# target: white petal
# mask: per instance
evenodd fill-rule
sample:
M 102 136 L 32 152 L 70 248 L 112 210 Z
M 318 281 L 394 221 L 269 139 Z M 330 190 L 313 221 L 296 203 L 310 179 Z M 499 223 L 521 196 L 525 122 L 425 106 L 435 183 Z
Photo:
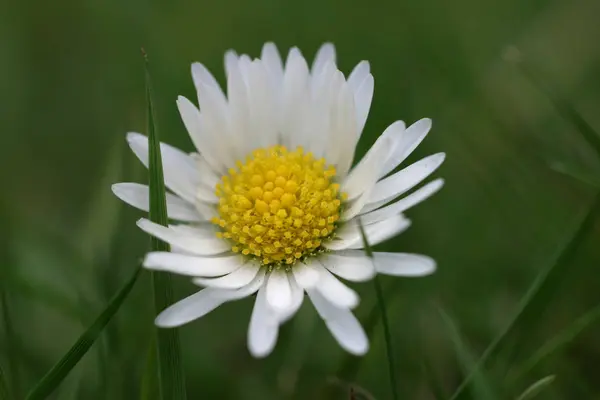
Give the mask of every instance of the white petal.
M 156 318 L 155 322 L 158 327 L 173 327 L 182 325 L 205 315 L 225 302 L 236 300 L 246 297 L 256 292 L 264 284 L 264 271 L 260 271 L 251 283 L 245 286 L 236 290 L 228 290 L 209 288 L 200 291 L 176 303 L 165 310 Z
M 431 129 L 432 121 L 428 118 L 424 118 L 414 123 L 405 130 L 403 129 L 399 132 L 401 135 L 398 141 L 395 143 L 381 172 L 381 177 L 385 176 L 395 168 L 409 156 L 423 140 Z M 384 135 L 389 129 L 399 130 L 397 126 L 394 123 L 384 131 Z
M 375 267 L 378 273 L 396 276 L 418 277 L 432 274 L 436 268 L 436 263 L 432 258 L 422 255 L 417 254 L 397 253 L 373 252 Z
M 219 127 L 214 125 L 214 121 L 208 120 L 202 116 L 196 107 L 185 97 L 179 96 L 176 102 L 183 122 L 192 140 L 198 151 L 202 153 L 207 162 L 214 171 L 223 172 L 227 169 L 225 165 L 230 159 L 227 149 L 218 141 L 222 140 L 222 132 L 219 132 Z
M 112 191 L 119 199 L 132 206 L 145 211 L 149 211 L 149 186 L 137 183 L 117 183 L 112 186 Z M 197 222 L 205 220 L 199 214 L 193 205 L 170 193 L 166 193 L 167 214 L 169 218 L 189 222 Z
M 198 92 L 203 84 L 214 88 L 219 90 L 224 99 L 224 95 L 222 91 L 220 86 L 217 81 L 207 68 L 201 63 L 196 62 L 191 65 L 192 78 Z M 203 103 L 199 99 L 199 104 Z
M 228 300 L 224 297 L 218 297 L 214 296 L 215 289 L 208 288 L 200 291 L 180 301 L 169 307 L 160 313 L 155 320 L 155 324 L 160 327 L 175 327 L 180 326 L 199 318 L 207 314 Z
M 348 194 L 348 202 L 355 199 L 374 186 L 382 166 L 386 159 L 390 149 L 392 142 L 389 137 L 381 136 L 374 144 L 367 153 L 355 167 L 351 171 L 347 177 L 342 183 L 341 190 Z
M 360 300 L 356 292 L 345 285 L 334 276 L 326 269 L 324 267 L 320 267 L 320 278 L 316 287 L 317 291 L 323 295 L 327 300 L 339 307 L 344 308 L 353 308 L 357 306 Z
M 359 137 L 362 132 L 366 122 L 370 109 L 373 96 L 374 88 L 374 79 L 372 75 L 368 74 L 355 93 L 354 99 L 355 103 L 358 132 Z
M 220 257 L 199 257 L 173 253 L 171 252 L 149 252 L 146 256 L 143 264 L 145 268 L 156 270 L 166 271 L 178 274 L 199 277 L 214 277 L 224 275 L 232 272 L 241 267 L 245 261 L 243 257 L 239 255 L 232 255 Z
M 390 138 L 384 137 L 380 137 L 360 163 L 353 169 L 348 177 L 342 185 L 342 190 L 349 194 L 350 204 L 343 212 L 341 218 L 342 221 L 347 221 L 353 218 L 361 212 L 366 204 L 372 197 L 372 193 L 375 189 L 379 173 L 389 151 Z
M 370 73 L 370 65 L 368 61 L 364 60 L 357 64 L 350 74 L 348 78 L 348 83 L 353 93 L 357 92 L 361 85 Z
M 410 220 L 406 219 L 403 215 L 395 215 L 383 221 L 369 225 L 363 225 L 364 231 L 369 244 L 373 246 L 382 242 L 398 234 L 407 229 L 410 225 Z M 363 240 L 360 229 L 356 220 L 351 220 L 341 227 L 334 239 L 328 242 L 324 242 L 323 245 L 326 249 L 337 251 L 347 249 L 358 249 L 363 248 Z
M 297 283 L 292 273 L 288 273 L 288 277 L 291 288 L 291 294 L 292 300 L 290 304 L 286 309 L 280 310 L 274 310 L 276 314 L 280 324 L 284 323 L 296 313 L 302 304 L 304 297 L 304 291 Z
M 409 190 L 431 175 L 443 162 L 445 158 L 445 153 L 438 153 L 427 157 L 378 182 L 375 186 L 370 196 L 367 204 L 365 208 L 362 212 L 364 213 L 379 207 Z
M 224 59 L 224 63 L 227 76 L 229 76 L 230 70 L 235 67 L 237 67 L 238 61 L 238 56 L 236 52 L 232 50 L 228 50 L 225 54 Z
M 230 139 L 232 140 L 231 146 L 235 146 L 235 159 L 243 159 L 252 147 L 257 145 L 251 139 L 255 136 L 250 132 L 248 132 L 249 124 L 249 105 L 247 87 L 242 71 L 242 67 L 240 61 L 228 71 L 227 88 L 232 135 Z
M 331 43 L 324 43 L 319 49 L 315 57 L 311 70 L 312 75 L 318 74 L 325 66 L 329 62 L 333 62 L 335 65 L 336 59 L 336 54 L 334 45 Z
M 394 215 L 399 214 L 412 207 L 422 202 L 434 194 L 442 188 L 444 183 L 444 180 L 440 178 L 429 183 L 407 196 L 387 206 L 365 214 L 360 216 L 360 218 L 364 225 L 368 225 L 374 223 L 382 221 Z
M 261 358 L 266 356 L 271 353 L 275 346 L 278 335 L 279 324 L 273 312 L 268 306 L 265 286 L 263 285 L 258 292 L 254 306 L 249 326 L 248 335 L 248 348 L 250 352 L 254 357 Z
M 328 328 L 341 347 L 350 353 L 356 355 L 364 355 L 368 350 L 369 346 L 368 339 L 362 327 L 354 315 L 347 309 L 337 307 L 331 303 L 315 290 L 312 289 L 307 292 L 318 313 L 325 322 Z
M 337 170 L 337 176 L 341 178 L 345 177 L 352 163 L 354 156 L 357 135 L 357 131 L 354 101 L 349 87 L 345 80 L 342 72 L 336 69 L 333 74 L 327 88 L 330 98 L 329 105 L 326 103 L 322 106 L 327 113 L 325 121 L 328 121 L 328 135 L 322 140 L 327 140 L 324 155 L 328 163 L 335 166 Z
M 232 272 L 219 278 L 197 278 L 193 279 L 193 282 L 198 285 L 217 288 L 228 289 L 237 289 L 249 284 L 257 275 L 261 268 L 259 264 L 255 262 L 249 261 L 248 262 Z
M 256 147 L 267 147 L 271 146 L 278 141 L 279 128 L 278 123 L 279 116 L 277 112 L 278 103 L 276 98 L 274 86 L 270 80 L 268 71 L 263 63 L 259 59 L 251 62 L 248 73 L 248 82 L 247 86 L 249 115 L 249 120 L 250 126 L 246 127 L 248 136 L 247 141 L 251 143 L 251 147 L 245 150 L 251 151 Z
M 283 144 L 287 146 L 291 149 L 303 144 L 304 135 L 309 104 L 309 70 L 306 61 L 297 48 L 291 49 L 287 59 L 283 82 L 283 86 L 281 140 Z
M 305 289 L 314 287 L 317 283 L 319 279 L 320 275 L 319 270 L 312 264 L 306 264 L 302 262 L 297 262 L 292 269 L 293 274 L 295 279 L 299 286 Z
M 319 261 L 331 272 L 344 279 L 351 281 L 360 282 L 367 281 L 373 278 L 375 274 L 375 269 L 372 261 L 362 250 L 348 250 L 332 253 L 327 253 L 319 257 Z
M 170 244 L 193 254 L 200 255 L 214 255 L 223 253 L 230 250 L 229 244 L 224 240 L 215 238 L 199 237 L 191 234 L 176 230 L 171 227 L 166 227 L 152 222 L 143 218 L 136 223 L 140 228 L 151 235 Z
M 165 185 L 171 190 L 179 196 L 190 203 L 194 203 L 196 188 L 199 183 L 198 171 L 195 163 L 192 157 L 177 149 L 164 143 L 160 144 L 163 168 Z M 148 168 L 148 138 L 138 133 L 127 133 L 127 139 L 130 147 L 143 164 Z
M 288 277 L 286 272 L 279 269 L 274 269 L 269 276 L 266 285 L 266 293 L 267 301 L 271 308 L 278 310 L 284 310 L 290 306 L 292 302 L 292 291 Z
M 273 80 L 275 87 L 281 90 L 281 86 L 283 79 L 283 65 L 282 60 L 276 46 L 272 43 L 264 43 L 261 54 L 261 59 L 265 64 L 270 76 Z
M 370 246 L 374 246 L 390 239 L 400 234 L 410 227 L 411 221 L 403 216 L 399 215 L 378 223 L 364 226 L 364 228 L 367 239 Z M 364 248 L 362 237 L 346 248 L 348 249 L 360 249 Z

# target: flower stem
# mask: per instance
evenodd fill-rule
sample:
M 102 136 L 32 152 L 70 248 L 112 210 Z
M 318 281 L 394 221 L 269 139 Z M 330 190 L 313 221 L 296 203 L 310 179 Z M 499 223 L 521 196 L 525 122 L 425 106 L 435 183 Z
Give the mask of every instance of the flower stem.
M 382 287 L 378 276 L 377 275 L 373 278 L 378 303 L 381 315 L 384 333 L 384 337 L 386 345 L 386 354 L 388 362 L 388 369 L 390 380 L 391 391 L 393 400 L 399 400 L 396 379 L 396 367 L 393 355 L 393 349 L 389 324 Z M 361 221 L 359 219 L 358 224 L 362 238 L 365 253 L 374 263 L 372 250 L 365 234 Z

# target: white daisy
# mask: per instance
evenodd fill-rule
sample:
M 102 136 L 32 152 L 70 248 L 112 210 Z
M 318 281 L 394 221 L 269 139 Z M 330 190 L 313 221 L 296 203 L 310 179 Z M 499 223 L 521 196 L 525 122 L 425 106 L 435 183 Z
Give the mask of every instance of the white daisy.
M 373 261 L 365 255 L 358 221 L 359 217 L 370 245 L 376 245 L 406 230 L 411 222 L 401 214 L 442 188 L 442 179 L 434 180 L 407 196 L 399 198 L 434 172 L 444 160 L 444 153 L 431 155 L 397 172 L 391 173 L 419 144 L 431 128 L 431 120 L 423 119 L 406 128 L 404 122 L 398 120 L 387 128 L 364 157 L 351 169 L 355 150 L 370 109 L 374 85 L 368 61 L 361 61 L 346 79 L 336 66 L 334 45 L 326 44 L 320 48 L 310 69 L 298 48 L 291 49 L 284 66 L 275 45 L 266 43 L 258 60 L 230 51 L 226 53 L 227 96 L 221 89 L 214 77 L 202 64 L 194 63 L 191 68 L 200 110 L 188 99 L 179 96 L 177 103 L 183 121 L 198 152 L 187 154 L 166 144 L 161 144 L 165 184 L 172 193 L 166 194 L 169 219 L 185 222 L 164 227 L 142 218 L 137 224 L 146 232 L 170 244 L 172 252 L 150 252 L 144 260 L 144 267 L 193 277 L 193 282 L 205 288 L 164 310 L 155 320 L 159 327 L 176 327 L 201 317 L 224 303 L 257 294 L 249 326 L 247 347 L 255 357 L 267 356 L 274 348 L 280 326 L 298 311 L 306 293 L 334 337 L 346 351 L 360 356 L 368 350 L 368 340 L 360 324 L 351 311 L 360 302 L 356 292 L 338 280 L 367 281 L 377 273 L 399 276 L 423 276 L 435 271 L 435 261 L 428 257 L 415 254 L 375 252 Z M 146 212 L 150 206 L 148 186 L 132 183 L 120 183 L 113 186 L 114 193 L 125 202 Z M 139 159 L 148 167 L 148 138 L 132 132 L 126 138 Z

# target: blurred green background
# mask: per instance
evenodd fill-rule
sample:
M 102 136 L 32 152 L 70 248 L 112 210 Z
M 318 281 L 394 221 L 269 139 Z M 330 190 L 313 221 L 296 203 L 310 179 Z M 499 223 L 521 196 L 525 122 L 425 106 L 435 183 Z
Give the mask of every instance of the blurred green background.
M 384 278 L 401 399 L 434 399 L 436 390 L 451 395 L 464 377 L 463 355 L 438 309 L 448 312 L 474 360 L 508 324 L 533 279 L 551 264 L 591 207 L 600 179 L 600 160 L 569 118 L 512 63 L 506 61 L 507 46 L 515 46 L 539 79 L 549 84 L 586 122 L 600 130 L 600 3 L 596 0 L 475 1 L 417 0 L 375 2 L 357 1 L 138 1 L 61 0 L 54 2 L 9 0 L 0 4 L 0 177 L 4 186 L 0 199 L 0 286 L 1 290 L 0 363 L 16 396 L 21 399 L 66 351 L 124 283 L 148 248 L 149 238 L 134 226 L 141 213 L 122 204 L 110 192 L 111 182 L 147 180 L 146 172 L 126 147 L 125 132 L 146 130 L 142 45 L 150 56 L 161 139 L 189 151 L 193 150 L 175 106 L 177 94 L 195 98 L 189 65 L 194 61 L 204 62 L 223 83 L 222 55 L 229 48 L 258 57 L 263 41 L 274 41 L 283 53 L 297 45 L 310 60 L 322 42 L 331 41 L 337 46 L 339 67 L 346 72 L 362 59 L 369 59 L 375 79 L 375 98 L 358 153 L 362 155 L 387 125 L 400 118 L 408 123 L 431 116 L 434 128 L 409 161 L 443 150 L 448 159 L 437 174 L 447 180 L 442 192 L 407 214 L 414 222 L 410 231 L 380 247 L 389 250 L 429 254 L 438 260 L 438 273 L 423 279 Z M 251 299 L 228 304 L 180 330 L 189 399 L 223 399 L 350 398 L 349 385 L 380 399 L 390 398 L 385 347 L 372 283 L 352 285 L 363 297 L 356 313 L 369 331 L 372 346 L 365 358 L 350 357 L 339 348 L 308 302 L 282 330 L 275 352 L 265 360 L 253 360 L 246 350 L 246 331 L 252 304 Z M 600 217 L 565 265 L 559 266 L 531 312 L 507 338 L 486 365 L 486 377 L 501 399 L 514 399 L 535 381 L 552 374 L 557 378 L 538 397 L 545 399 L 600 399 L 600 352 L 598 248 Z M 155 399 L 155 377 L 144 372 L 152 369 L 153 311 L 149 276 L 145 271 L 126 302 L 91 350 L 52 396 L 57 399 Z M 570 329 L 579 318 L 593 309 L 588 325 L 532 365 L 530 360 L 543 344 Z M 177 299 L 195 290 L 186 278 L 175 277 Z M 555 171 L 566 168 L 580 179 Z M 466 398 L 479 398 L 476 391 L 466 393 Z

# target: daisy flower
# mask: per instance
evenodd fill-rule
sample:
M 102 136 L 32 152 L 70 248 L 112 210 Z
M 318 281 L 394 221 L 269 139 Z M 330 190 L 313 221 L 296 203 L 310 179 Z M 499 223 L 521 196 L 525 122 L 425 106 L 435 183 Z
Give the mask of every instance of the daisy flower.
M 188 154 L 166 144 L 161 144 L 165 183 L 170 192 L 166 198 L 169 219 L 182 222 L 165 227 L 142 218 L 138 223 L 141 229 L 171 245 L 171 252 L 152 252 L 146 255 L 143 265 L 147 268 L 188 276 L 203 289 L 164 310 L 154 321 L 160 327 L 177 327 L 201 317 L 223 304 L 256 294 L 247 337 L 249 352 L 256 357 L 267 356 L 275 346 L 280 325 L 293 316 L 307 296 L 340 346 L 352 354 L 363 355 L 368 349 L 368 338 L 352 311 L 360 301 L 357 293 L 338 279 L 359 282 L 370 280 L 377 273 L 398 276 L 423 276 L 435 271 L 435 262 L 427 256 L 403 253 L 375 252 L 372 260 L 364 252 L 359 220 L 371 245 L 376 245 L 397 235 L 409 227 L 410 221 L 401 213 L 432 195 L 442 187 L 444 181 L 437 179 L 402 197 L 436 170 L 444 160 L 444 153 L 434 154 L 394 173 L 431 129 L 431 119 L 421 119 L 407 128 L 402 120 L 394 122 L 380 136 L 363 158 L 352 167 L 356 148 L 368 115 L 374 90 L 374 81 L 368 61 L 361 61 L 347 77 L 337 68 L 334 45 L 326 44 L 320 48 L 310 68 L 298 48 L 291 49 L 284 64 L 275 46 L 268 42 L 257 59 L 230 51 L 225 54 L 226 95 L 211 73 L 201 63 L 193 63 L 191 70 L 198 97 L 199 108 L 185 97 L 178 97 L 177 106 L 197 152 Z M 114 194 L 125 202 L 146 212 L 149 207 L 149 187 L 131 182 L 113 185 Z M 135 155 L 148 167 L 148 138 L 138 133 L 129 133 L 127 139 Z

